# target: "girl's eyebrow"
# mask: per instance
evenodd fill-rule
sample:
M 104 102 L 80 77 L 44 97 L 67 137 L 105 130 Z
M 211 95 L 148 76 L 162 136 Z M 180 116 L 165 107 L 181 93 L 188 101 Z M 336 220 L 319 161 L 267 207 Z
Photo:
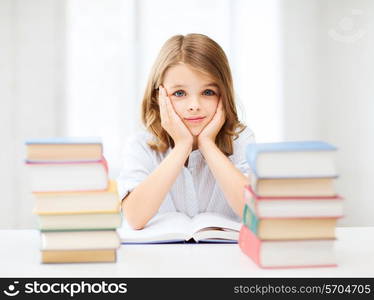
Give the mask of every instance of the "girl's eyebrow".
M 218 84 L 214 83 L 210 83 L 208 84 L 207 84 L 203 87 L 214 87 L 219 88 Z
M 203 86 L 204 87 L 214 87 L 219 88 L 217 84 L 215 83 L 209 83 Z M 182 88 L 187 86 L 181 84 L 177 84 L 171 87 L 172 89 L 177 88 Z
M 186 87 L 183 85 L 178 84 L 170 87 L 173 89 L 174 88 Z

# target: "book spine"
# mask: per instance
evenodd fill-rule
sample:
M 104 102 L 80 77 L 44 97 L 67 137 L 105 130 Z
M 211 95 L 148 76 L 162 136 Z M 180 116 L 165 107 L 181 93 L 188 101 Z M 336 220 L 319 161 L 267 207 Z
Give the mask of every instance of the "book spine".
M 259 224 L 260 220 L 257 217 L 252 211 L 247 204 L 245 204 L 243 212 L 243 224 L 248 228 L 254 233 L 257 235 L 258 235 Z
M 251 186 L 247 185 L 244 188 L 244 200 L 245 204 L 247 204 L 252 210 L 257 216 L 258 214 L 258 210 L 256 198 L 254 196 Z
M 239 235 L 239 239 L 238 243 L 240 248 L 244 254 L 245 254 L 253 260 L 257 265 L 261 267 L 260 259 L 260 255 L 261 241 L 257 238 L 255 234 L 250 231 L 245 225 L 242 225 Z
M 35 161 L 25 160 L 25 164 L 28 165 L 56 165 L 75 164 L 73 165 L 80 164 L 102 164 L 108 171 L 108 165 L 106 160 L 104 156 L 102 156 L 100 160 L 92 160 L 72 161 L 56 161 L 58 160 L 52 161 Z
M 119 226 L 118 225 L 115 227 L 109 227 L 109 226 L 105 228 L 105 227 L 98 228 L 94 227 L 90 228 L 83 227 L 81 228 L 78 226 L 72 229 L 73 228 L 62 228 L 56 229 L 44 228 L 40 226 L 39 225 L 38 229 L 41 233 L 48 232 L 75 232 L 80 231 L 78 232 L 87 231 L 116 231 Z
M 55 197 L 64 196 L 68 197 L 75 196 L 90 197 L 91 195 L 106 194 L 114 194 L 119 198 L 117 195 L 117 189 L 116 184 L 111 181 L 113 180 L 109 180 L 107 188 L 98 190 L 87 190 L 65 191 L 31 191 L 31 192 L 35 198 L 51 198 Z
M 340 195 L 337 194 L 332 196 L 260 196 L 253 190 L 252 186 L 246 184 L 245 188 L 247 192 L 247 198 L 252 198 L 255 202 L 259 201 L 274 200 L 324 200 L 343 200 L 344 198 Z
M 256 162 L 257 158 L 257 152 L 255 146 L 255 144 L 248 144 L 246 150 L 246 159 L 250 167 L 252 172 L 257 176 Z
M 49 250 L 45 250 L 41 251 L 41 263 L 75 263 L 80 262 L 78 263 L 89 262 L 116 262 L 116 250 L 108 249 L 110 250 Z
M 102 163 L 107 174 L 108 176 L 109 170 L 108 163 L 103 154 L 102 156 L 101 163 Z
M 89 210 L 78 210 L 80 209 L 65 211 L 61 211 L 56 210 L 52 211 L 45 211 L 37 210 L 35 207 L 32 212 L 32 213 L 39 216 L 64 216 L 69 215 L 67 216 L 76 215 L 74 216 L 81 215 L 98 215 L 96 214 L 105 215 L 110 215 L 117 216 L 121 214 L 120 205 L 119 207 L 118 205 L 116 210 L 105 210 L 101 209 L 93 210 L 95 209 Z

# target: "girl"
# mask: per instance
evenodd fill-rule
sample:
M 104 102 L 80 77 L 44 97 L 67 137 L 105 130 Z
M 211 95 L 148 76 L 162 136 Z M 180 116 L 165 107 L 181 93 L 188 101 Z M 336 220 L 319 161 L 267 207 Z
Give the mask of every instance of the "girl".
M 232 78 L 227 58 L 221 47 L 213 40 L 203 34 L 174 35 L 164 44 L 153 66 L 142 102 L 142 121 L 146 129 L 132 135 L 127 141 L 123 155 L 123 167 L 117 181 L 119 193 L 122 200 L 122 209 L 128 224 L 135 229 L 142 229 L 155 214 L 170 211 L 180 211 L 191 217 L 201 212 L 209 211 L 219 213 L 240 222 L 244 204 L 243 195 L 243 186 L 248 183 L 249 167 L 245 158 L 245 146 L 255 140 L 251 130 L 239 122 L 235 105 Z

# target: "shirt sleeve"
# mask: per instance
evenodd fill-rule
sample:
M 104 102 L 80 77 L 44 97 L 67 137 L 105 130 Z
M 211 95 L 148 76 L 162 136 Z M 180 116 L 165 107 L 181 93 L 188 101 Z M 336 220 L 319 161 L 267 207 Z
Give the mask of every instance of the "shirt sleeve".
M 234 141 L 234 152 L 231 159 L 236 168 L 240 170 L 243 174 L 247 176 L 251 173 L 251 169 L 247 161 L 246 156 L 246 149 L 247 145 L 251 143 L 255 143 L 255 137 L 253 131 L 248 127 L 246 127 L 239 135 L 239 137 L 235 140 Z
M 147 178 L 149 174 L 153 171 L 155 167 L 155 163 L 152 154 L 152 149 L 148 146 L 147 141 L 146 135 L 142 134 L 136 134 L 129 137 L 126 141 L 123 147 L 122 154 L 122 167 L 119 175 L 117 179 L 118 193 L 121 200 L 129 194 L 136 186 Z

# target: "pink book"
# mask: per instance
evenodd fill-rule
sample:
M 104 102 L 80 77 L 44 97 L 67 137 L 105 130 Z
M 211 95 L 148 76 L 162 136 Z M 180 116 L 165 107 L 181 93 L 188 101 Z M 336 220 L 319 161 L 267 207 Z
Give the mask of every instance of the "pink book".
M 285 241 L 277 240 L 265 241 L 261 240 L 249 229 L 244 225 L 242 225 L 239 236 L 238 244 L 242 252 L 253 260 L 260 268 L 299 268 L 322 267 L 337 267 L 334 248 L 335 244 L 335 239 L 315 240 L 289 240 Z

